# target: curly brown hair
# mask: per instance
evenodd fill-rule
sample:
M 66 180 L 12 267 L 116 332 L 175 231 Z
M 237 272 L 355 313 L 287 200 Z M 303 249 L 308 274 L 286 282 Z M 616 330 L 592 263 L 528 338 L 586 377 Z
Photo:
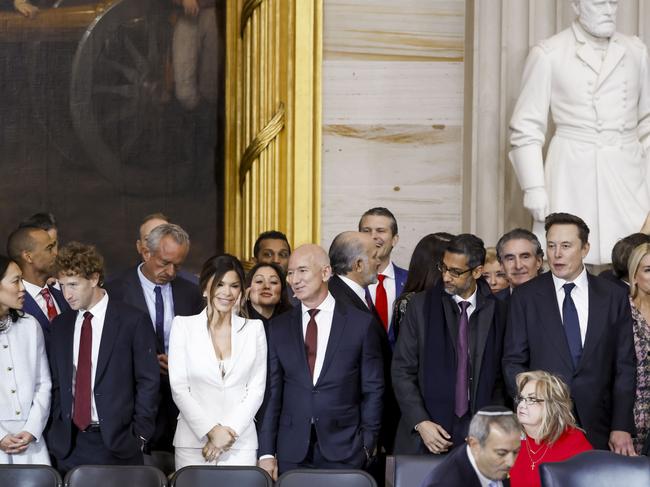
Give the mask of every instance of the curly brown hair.
M 60 248 L 56 260 L 56 273 L 59 275 L 73 276 L 77 275 L 89 280 L 96 272 L 99 277 L 99 285 L 103 285 L 104 273 L 104 260 L 101 254 L 97 250 L 95 246 L 73 241 Z

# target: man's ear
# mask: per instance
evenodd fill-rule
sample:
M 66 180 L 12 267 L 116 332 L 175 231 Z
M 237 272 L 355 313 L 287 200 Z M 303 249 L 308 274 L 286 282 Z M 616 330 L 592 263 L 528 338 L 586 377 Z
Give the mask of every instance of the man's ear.
M 330 279 L 332 275 L 332 270 L 330 265 L 327 265 L 322 267 L 322 276 L 323 282 L 328 282 Z
M 27 250 L 23 250 L 20 255 L 23 262 L 32 264 L 32 261 L 31 252 Z
M 478 266 L 472 270 L 472 277 L 476 280 L 480 278 L 483 272 L 483 265 L 480 265 Z
M 93 287 L 97 287 L 99 284 L 99 273 L 95 272 L 89 278 L 90 283 L 91 281 L 91 286 Z

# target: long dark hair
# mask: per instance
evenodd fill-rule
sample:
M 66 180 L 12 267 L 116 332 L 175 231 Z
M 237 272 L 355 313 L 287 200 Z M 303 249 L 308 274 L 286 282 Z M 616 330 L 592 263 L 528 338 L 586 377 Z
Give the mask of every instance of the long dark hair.
M 273 312 L 273 316 L 276 316 L 292 308 L 289 300 L 288 293 L 288 287 L 286 282 L 286 278 L 282 269 L 278 264 L 268 262 L 270 263 L 258 263 L 249 271 L 246 277 L 246 289 L 250 288 L 254 275 L 260 268 L 267 267 L 272 268 L 276 273 L 280 279 L 281 285 L 280 301 L 276 304 Z M 248 304 L 252 307 L 252 302 Z
M 1 254 L 0 255 L 0 280 L 4 279 L 8 268 L 10 264 L 15 262 L 6 256 Z M 11 308 L 9 310 L 9 314 L 13 322 L 16 322 L 20 317 L 24 316 L 23 310 L 18 310 Z
M 425 236 L 419 241 L 414 250 L 409 264 L 408 277 L 403 290 L 403 294 L 410 292 L 418 292 L 432 287 L 441 277 L 438 265 L 441 261 L 445 251 L 449 243 L 454 236 L 452 234 L 444 232 L 436 232 Z
M 199 286 L 202 293 L 207 296 L 207 298 L 211 303 L 219 283 L 227 272 L 234 271 L 237 275 L 240 281 L 241 291 L 240 297 L 243 296 L 244 291 L 245 277 L 243 268 L 241 263 L 235 256 L 228 254 L 211 256 L 203 265 L 199 279 Z M 248 318 L 248 314 L 245 306 L 240 306 L 239 314 L 244 318 Z M 212 283 L 208 288 L 211 278 Z M 239 302 L 243 303 L 243 299 Z

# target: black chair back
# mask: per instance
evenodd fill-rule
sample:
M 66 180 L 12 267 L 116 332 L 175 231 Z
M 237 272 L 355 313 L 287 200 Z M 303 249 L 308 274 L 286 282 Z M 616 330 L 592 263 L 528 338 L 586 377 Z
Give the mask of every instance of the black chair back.
M 444 455 L 430 455 L 404 455 L 388 456 L 386 460 L 386 474 L 385 483 L 386 487 L 416 487 L 420 486 L 429 473 L 447 457 Z
M 562 462 L 553 462 L 540 464 L 541 487 L 607 487 L 618 486 L 633 487 L 650 486 L 650 459 L 646 457 L 628 457 L 605 451 L 594 450 L 582 453 Z
M 64 480 L 64 487 L 167 487 L 167 477 L 161 471 L 154 467 L 142 465 L 132 466 L 121 466 L 103 465 L 99 466 L 91 465 L 82 465 L 74 468 L 67 473 Z
M 179 469 L 173 476 L 170 482 L 170 487 L 249 487 L 272 487 L 273 483 L 271 478 L 263 469 L 256 467 L 245 467 L 225 466 L 221 467 L 213 466 L 190 466 Z
M 149 454 L 144 454 L 144 464 L 152 466 L 157 468 L 167 475 L 172 474 L 175 470 L 175 463 L 174 454 L 170 452 L 164 451 L 153 451 Z
M 0 465 L 0 487 L 62 487 L 62 479 L 56 470 L 51 467 L 44 465 L 15 465 Z
M 280 476 L 275 487 L 377 487 L 375 480 L 366 472 L 359 470 L 331 470 L 309 469 L 299 469 L 286 472 Z

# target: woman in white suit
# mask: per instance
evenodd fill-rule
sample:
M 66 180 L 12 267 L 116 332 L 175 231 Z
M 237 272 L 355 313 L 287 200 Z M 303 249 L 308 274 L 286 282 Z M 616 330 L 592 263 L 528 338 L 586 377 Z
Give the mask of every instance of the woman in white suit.
M 50 464 L 49 454 L 42 434 L 48 419 L 50 407 L 51 380 L 42 330 L 35 318 L 20 311 L 23 306 L 25 290 L 18 265 L 6 257 L 0 254 L 0 368 L 2 372 L 0 383 L 0 464 Z
M 207 301 L 207 308 L 199 315 L 174 318 L 169 343 L 169 376 L 173 398 L 180 412 L 174 440 L 176 469 L 191 465 L 256 465 L 257 436 L 254 420 L 255 415 L 262 403 L 266 380 L 267 346 L 262 321 L 248 319 L 238 315 L 244 286 L 244 274 L 241 263 L 234 257 L 228 254 L 208 259 L 204 265 L 200 278 L 200 287 Z

